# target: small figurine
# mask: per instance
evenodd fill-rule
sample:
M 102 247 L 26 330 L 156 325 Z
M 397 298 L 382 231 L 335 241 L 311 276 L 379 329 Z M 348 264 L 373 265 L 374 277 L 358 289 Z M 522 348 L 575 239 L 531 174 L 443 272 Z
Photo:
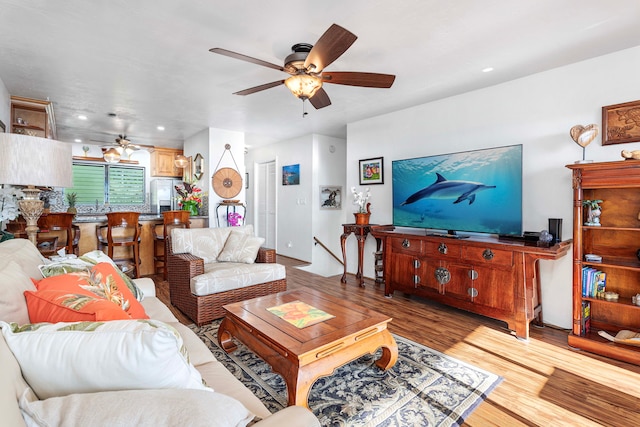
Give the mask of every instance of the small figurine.
M 583 225 L 592 226 L 601 226 L 600 221 L 600 217 L 602 212 L 599 204 L 604 201 L 599 199 L 597 200 L 583 200 L 582 204 L 587 207 L 587 222 Z

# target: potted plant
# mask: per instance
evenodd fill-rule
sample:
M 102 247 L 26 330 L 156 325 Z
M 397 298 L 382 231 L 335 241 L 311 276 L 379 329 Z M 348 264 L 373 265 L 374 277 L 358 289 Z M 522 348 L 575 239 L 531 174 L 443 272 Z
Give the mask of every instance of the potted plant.
M 4 188 L 0 188 L 0 242 L 14 237 L 11 233 L 3 231 L 5 221 L 17 218 L 20 214 L 17 203 L 17 198 L 23 196 L 22 191 L 16 188 L 4 186 Z
M 351 189 L 354 199 L 354 204 L 358 205 L 358 212 L 354 213 L 356 224 L 360 225 L 364 225 L 369 224 L 369 218 L 371 213 L 370 208 L 371 203 L 367 203 L 370 197 L 370 191 L 368 187 L 365 193 L 361 192 L 357 192 L 355 187 L 352 187 Z
M 77 193 L 73 192 L 68 192 L 70 193 L 66 193 L 66 199 L 68 203 L 69 207 L 68 206 L 67 212 L 70 213 L 77 214 L 76 204 L 77 202 Z

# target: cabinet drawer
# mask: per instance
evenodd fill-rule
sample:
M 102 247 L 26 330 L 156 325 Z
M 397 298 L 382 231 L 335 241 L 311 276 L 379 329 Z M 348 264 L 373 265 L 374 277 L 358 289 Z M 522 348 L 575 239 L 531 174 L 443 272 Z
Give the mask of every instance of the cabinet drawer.
M 488 264 L 510 266 L 513 264 L 513 252 L 509 251 L 483 247 L 464 247 L 464 260 L 474 264 Z
M 418 239 L 410 238 L 392 238 L 391 241 L 392 252 L 411 254 L 421 254 L 422 250 L 422 240 Z
M 455 259 L 459 259 L 461 254 L 461 248 L 459 244 L 452 243 L 450 239 L 446 241 L 431 241 L 425 242 L 425 254 L 429 256 L 440 258 Z

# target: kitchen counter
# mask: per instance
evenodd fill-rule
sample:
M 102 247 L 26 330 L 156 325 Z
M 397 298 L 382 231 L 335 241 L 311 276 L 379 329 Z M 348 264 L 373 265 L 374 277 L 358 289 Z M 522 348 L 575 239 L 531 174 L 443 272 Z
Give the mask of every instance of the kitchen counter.
M 76 224 L 87 223 L 106 222 L 106 214 L 77 214 L 73 222 Z M 142 213 L 141 214 L 138 221 L 151 221 L 158 220 L 162 221 L 162 214 Z M 192 216 L 191 219 L 208 219 L 208 216 Z

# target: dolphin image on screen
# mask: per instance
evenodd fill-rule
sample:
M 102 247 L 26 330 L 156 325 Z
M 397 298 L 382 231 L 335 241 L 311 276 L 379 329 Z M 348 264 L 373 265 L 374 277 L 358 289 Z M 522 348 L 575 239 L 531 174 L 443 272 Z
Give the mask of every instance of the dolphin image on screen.
M 469 205 L 475 202 L 476 192 L 487 189 L 496 188 L 496 186 L 489 186 L 476 182 L 453 180 L 448 180 L 438 173 L 436 173 L 437 177 L 436 181 L 428 187 L 422 189 L 408 197 L 405 201 L 401 203 L 401 206 L 410 204 L 418 201 L 424 198 L 441 199 L 457 199 L 452 203 L 456 204 L 469 199 Z

